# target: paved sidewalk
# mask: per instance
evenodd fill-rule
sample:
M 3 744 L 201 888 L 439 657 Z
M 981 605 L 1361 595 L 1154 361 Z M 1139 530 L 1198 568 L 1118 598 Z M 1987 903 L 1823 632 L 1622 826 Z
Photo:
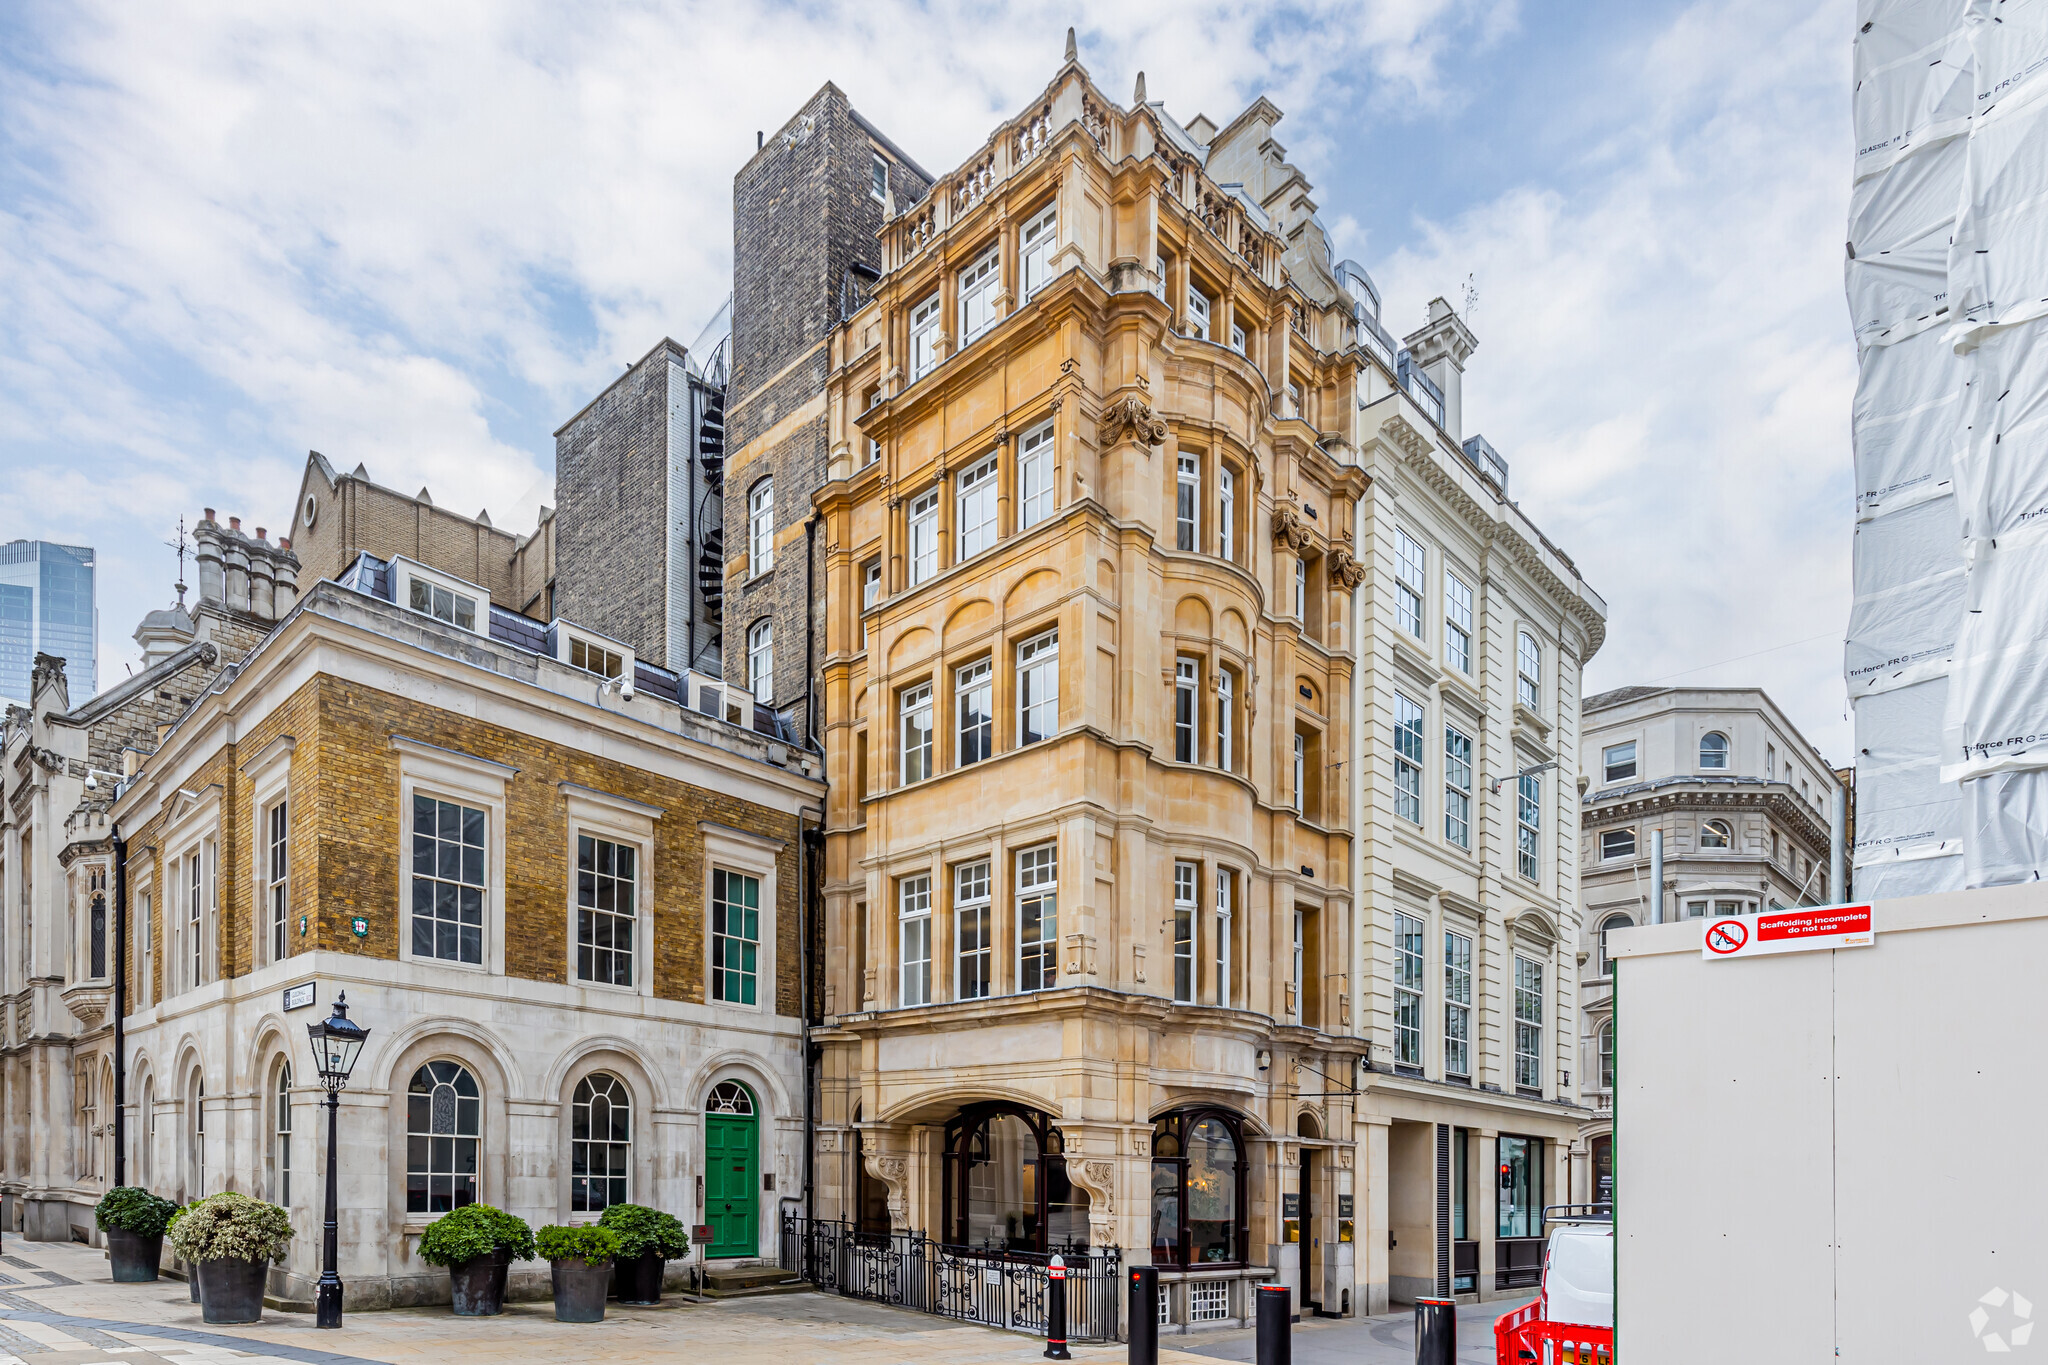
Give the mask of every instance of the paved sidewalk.
M 1290 1343 L 1293 1365 L 1414 1365 L 1414 1324 L 1412 1308 L 1397 1313 L 1349 1320 L 1309 1319 L 1295 1325 Z M 1458 1365 L 1494 1365 L 1496 1358 L 1492 1324 L 1500 1316 L 1529 1301 L 1528 1297 L 1462 1306 L 1457 1310 Z M 1255 1360 L 1255 1336 L 1249 1331 L 1235 1331 L 1214 1337 L 1193 1336 L 1175 1339 L 1187 1351 L 1214 1360 L 1249 1362 Z
M 253 1327 L 207 1327 L 182 1281 L 113 1285 L 105 1253 L 76 1244 L 30 1243 L 8 1236 L 0 1264 L 0 1365 L 396 1365 L 421 1365 L 458 1359 L 483 1363 L 548 1361 L 558 1365 L 602 1359 L 609 1365 L 673 1365 L 679 1354 L 718 1365 L 1022 1365 L 1043 1359 L 1042 1340 L 822 1294 L 794 1294 L 711 1303 L 671 1302 L 657 1309 L 611 1308 L 603 1324 L 556 1324 L 548 1303 L 514 1304 L 496 1319 L 456 1319 L 443 1307 L 349 1314 L 340 1331 L 319 1331 L 310 1315 L 269 1312 Z M 1122 1365 L 1124 1346 L 1074 1346 L 1075 1360 Z M 1161 1351 L 1162 1365 L 1210 1365 L 1170 1340 Z

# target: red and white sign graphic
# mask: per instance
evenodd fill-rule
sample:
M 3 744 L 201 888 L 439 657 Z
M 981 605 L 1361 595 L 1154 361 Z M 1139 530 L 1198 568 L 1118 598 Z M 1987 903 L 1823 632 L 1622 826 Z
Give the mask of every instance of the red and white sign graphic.
M 1752 915 L 1717 917 L 1702 921 L 1702 955 L 1710 960 L 1805 951 L 1872 946 L 1875 939 L 1871 904 L 1862 904 L 1780 909 Z

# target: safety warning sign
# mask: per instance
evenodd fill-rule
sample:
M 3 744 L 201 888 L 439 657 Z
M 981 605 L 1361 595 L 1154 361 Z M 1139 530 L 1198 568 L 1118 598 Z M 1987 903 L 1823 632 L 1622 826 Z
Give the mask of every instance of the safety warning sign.
M 1875 940 L 1871 905 L 1865 904 L 1778 909 L 1751 915 L 1718 917 L 1702 920 L 1702 956 L 1713 960 L 1803 951 L 1872 946 Z

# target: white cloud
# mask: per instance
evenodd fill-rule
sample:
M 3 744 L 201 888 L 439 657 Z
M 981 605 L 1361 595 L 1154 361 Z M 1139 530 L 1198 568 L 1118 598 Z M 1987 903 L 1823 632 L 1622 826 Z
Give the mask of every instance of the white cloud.
M 1476 274 L 1481 301 L 1472 325 L 1482 341 L 1465 381 L 1466 432 L 1483 431 L 1511 461 L 1511 491 L 1610 602 L 1608 643 L 1588 671 L 1588 691 L 1641 682 L 1764 686 L 1836 763 L 1849 759 L 1839 649 L 1849 596 L 1850 514 L 1848 416 L 1856 369 L 1839 280 L 1850 149 L 1845 63 L 1852 26 L 1849 0 L 1807 8 L 1746 0 L 1691 7 L 1644 51 L 1633 74 L 1598 89 L 1601 137 L 1579 166 L 1533 169 L 1527 183 L 1423 231 L 1420 244 L 1376 263 L 1394 332 L 1418 326 L 1426 302 Z
M 827 78 L 934 171 L 960 160 L 1057 69 L 1066 25 L 1080 23 L 1083 61 L 1120 96 L 1142 61 L 1178 113 L 1237 108 L 1254 92 L 1305 105 L 1339 80 L 1369 82 L 1374 99 L 1428 108 L 1448 97 L 1442 57 L 1459 33 L 1485 38 L 1513 19 L 1512 0 L 1314 0 L 1278 9 L 1241 0 L 1127 5 L 1099 29 L 1077 5 L 803 7 L 385 3 L 313 8 L 242 4 L 89 5 L 38 13 L 0 62 L 0 449 L 0 527 L 100 546 L 103 677 L 119 677 L 130 622 L 168 598 L 171 560 L 155 543 L 203 504 L 282 524 L 308 447 L 407 491 L 425 483 L 445 505 L 532 514 L 551 463 L 551 428 L 664 333 L 688 341 L 730 289 L 730 180 L 761 130 L 775 129 Z
M 1070 22 L 1097 81 L 1123 99 L 1139 66 L 1176 115 L 1225 118 L 1262 92 L 1286 110 L 1289 153 L 1313 175 L 1340 250 L 1373 248 L 1350 209 L 1384 187 L 1332 173 L 1360 133 L 1469 107 L 1473 54 L 1500 53 L 1522 17 L 1512 0 L 1134 3 L 1095 27 L 1077 6 L 398 5 L 298 8 L 112 4 L 45 12 L 0 66 L 0 529 L 100 546 L 103 678 L 118 678 L 132 621 L 167 598 L 172 560 L 155 543 L 203 504 L 282 524 L 306 449 L 520 530 L 545 494 L 553 427 L 664 333 L 688 342 L 730 288 L 730 177 L 755 147 L 828 78 L 932 171 L 955 165 L 1051 76 Z M 1759 0 L 1685 10 L 1625 66 L 1602 66 L 1554 117 L 1578 138 L 1567 161 L 1418 234 L 1419 246 L 1373 262 L 1397 333 L 1474 271 L 1482 295 L 1466 413 L 1513 461 L 1515 493 L 1613 605 L 1595 685 L 1640 681 L 1819 633 L 1832 638 L 1685 679 L 1763 682 L 1831 752 L 1842 752 L 1838 643 L 1848 584 L 1847 410 L 1853 370 L 1837 280 L 1846 188 L 1848 0 L 1796 12 Z

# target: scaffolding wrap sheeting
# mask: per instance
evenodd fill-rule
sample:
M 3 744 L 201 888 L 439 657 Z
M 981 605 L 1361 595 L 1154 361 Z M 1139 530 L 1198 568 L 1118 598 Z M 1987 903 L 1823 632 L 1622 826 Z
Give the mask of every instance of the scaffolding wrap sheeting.
M 1852 421 L 1857 481 L 1854 593 L 1844 670 L 1857 723 L 1857 894 L 1881 898 L 2038 878 L 2048 866 L 2048 0 L 1861 0 L 1855 49 L 1856 158 L 1845 283 L 1861 368 Z

